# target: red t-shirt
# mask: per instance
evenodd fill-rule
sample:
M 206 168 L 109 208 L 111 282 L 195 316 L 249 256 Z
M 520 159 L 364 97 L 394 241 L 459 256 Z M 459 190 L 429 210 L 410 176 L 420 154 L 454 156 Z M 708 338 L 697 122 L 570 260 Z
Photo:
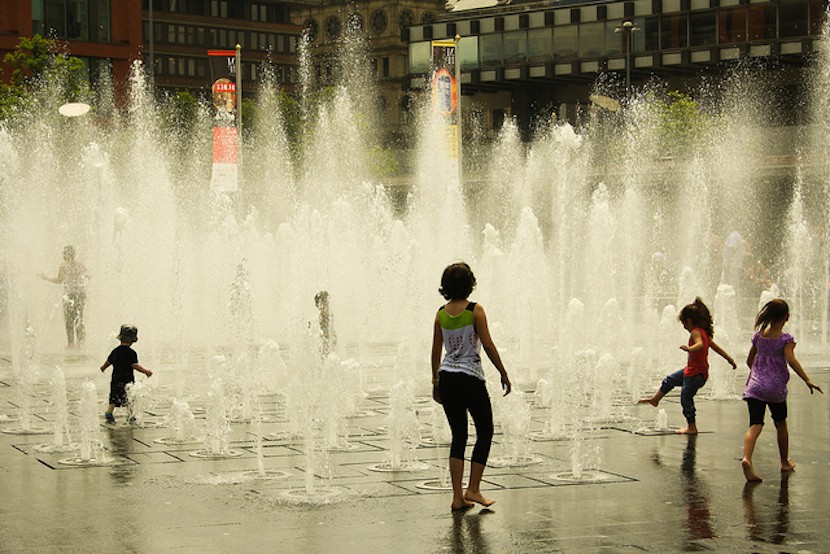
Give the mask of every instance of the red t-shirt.
M 702 328 L 695 328 L 700 333 L 703 343 L 703 348 L 693 352 L 688 353 L 687 365 L 684 369 L 684 377 L 690 377 L 696 375 L 703 374 L 708 380 L 708 371 L 709 367 L 708 360 L 708 352 L 710 345 L 710 339 L 706 331 Z M 688 344 L 690 347 L 694 342 L 690 333 Z

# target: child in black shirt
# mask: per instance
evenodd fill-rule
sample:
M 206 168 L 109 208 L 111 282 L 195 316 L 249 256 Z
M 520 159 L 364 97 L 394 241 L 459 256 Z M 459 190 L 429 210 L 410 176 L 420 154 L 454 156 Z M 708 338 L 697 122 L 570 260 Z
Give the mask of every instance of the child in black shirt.
M 118 337 L 122 343 L 112 351 L 100 368 L 103 373 L 111 364 L 113 368 L 108 409 L 105 416 L 108 423 L 115 423 L 113 414 L 114 408 L 123 406 L 127 403 L 126 384 L 134 382 L 134 369 L 148 376 L 152 376 L 152 371 L 139 365 L 137 353 L 130 346 L 138 340 L 137 333 L 137 327 L 130 325 L 122 325 Z

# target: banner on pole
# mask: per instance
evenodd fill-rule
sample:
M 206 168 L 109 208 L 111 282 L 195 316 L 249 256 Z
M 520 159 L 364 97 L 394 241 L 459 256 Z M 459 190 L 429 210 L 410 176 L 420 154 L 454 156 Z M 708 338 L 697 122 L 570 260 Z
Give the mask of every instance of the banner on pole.
M 445 118 L 447 125 L 447 129 L 444 148 L 452 169 L 457 170 L 460 156 L 458 141 L 459 133 L 457 118 L 459 107 L 459 84 L 457 80 L 456 63 L 456 41 L 432 41 L 432 78 L 431 82 L 432 106 L 434 111 Z
M 213 159 L 211 178 L 211 189 L 215 191 L 234 192 L 238 190 L 239 135 L 236 125 L 237 97 L 238 92 L 235 80 L 236 72 L 236 50 L 208 50 L 213 85 L 211 89 L 214 112 Z
M 432 86 L 432 101 L 433 109 L 438 113 L 447 117 L 453 117 L 458 107 L 458 86 L 455 69 L 456 59 L 456 45 L 454 41 L 432 41 L 432 63 L 433 67 Z

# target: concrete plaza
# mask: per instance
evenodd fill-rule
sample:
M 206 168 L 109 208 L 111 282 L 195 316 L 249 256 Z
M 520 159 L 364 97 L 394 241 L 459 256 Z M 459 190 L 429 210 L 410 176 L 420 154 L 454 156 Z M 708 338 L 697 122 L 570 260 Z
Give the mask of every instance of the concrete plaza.
M 222 460 L 193 457 L 200 444 L 167 444 L 157 440 L 171 434 L 162 424 L 165 398 L 160 398 L 141 426 L 128 425 L 122 415 L 114 426 L 100 422 L 98 432 L 113 465 L 78 467 L 60 462 L 77 454 L 43 452 L 36 447 L 51 442 L 55 413 L 47 383 L 38 383 L 30 394 L 33 426 L 45 434 L 13 434 L 20 421 L 23 400 L 7 356 L 0 363 L 0 552 L 286 552 L 397 553 L 466 552 L 489 553 L 574 552 L 830 552 L 830 411 L 827 396 L 811 396 L 795 375 L 790 384 L 790 452 L 798 466 L 793 474 L 780 475 L 772 425 L 761 434 L 754 461 L 765 482 L 747 486 L 738 464 L 748 415 L 741 399 L 712 400 L 704 387 L 697 399 L 701 435 L 690 437 L 645 430 L 655 419 L 656 410 L 614 397 L 627 418 L 586 431 L 583 447 L 595 451 L 599 463 L 576 480 L 572 474 L 570 440 L 545 439 L 543 431 L 547 408 L 532 406 L 532 463 L 486 469 L 485 493 L 497 501 L 493 507 L 451 514 L 449 493 L 441 488 L 447 446 L 425 443 L 415 451 L 424 468 L 417 471 L 375 471 L 389 455 L 388 395 L 371 393 L 348 422 L 349 447 L 329 453 L 330 481 L 314 481 L 321 498 L 307 496 L 303 439 L 281 432 L 285 426 L 283 401 L 275 395 L 264 399 L 263 441 L 258 441 L 249 421 L 231 422 L 230 445 L 236 456 Z M 88 378 L 96 383 L 102 411 L 109 377 L 100 375 L 97 356 L 55 354 L 43 367 L 60 365 L 66 377 L 71 420 L 76 414 L 81 383 Z M 813 381 L 830 390 L 830 375 L 826 355 L 799 355 Z M 672 427 L 682 423 L 677 393 L 663 401 Z M 432 403 L 421 397 L 416 407 L 427 437 Z M 161 363 L 153 365 L 159 376 L 178 371 Z M 501 436 L 498 427 L 491 458 L 498 460 Z M 205 415 L 196 401 L 193 411 L 198 422 Z M 156 391 L 169 401 L 169 385 Z M 746 373 L 741 367 L 733 378 L 741 382 Z

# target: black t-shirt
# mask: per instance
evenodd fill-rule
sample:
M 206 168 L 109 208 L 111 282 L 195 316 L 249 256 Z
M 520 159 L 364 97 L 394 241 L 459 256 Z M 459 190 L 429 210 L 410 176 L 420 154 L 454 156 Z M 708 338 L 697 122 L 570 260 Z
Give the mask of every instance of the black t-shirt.
M 110 354 L 107 360 L 113 367 L 112 380 L 122 382 L 134 382 L 134 370 L 132 365 L 138 363 L 138 358 L 137 354 L 130 346 L 124 345 L 118 345 Z

